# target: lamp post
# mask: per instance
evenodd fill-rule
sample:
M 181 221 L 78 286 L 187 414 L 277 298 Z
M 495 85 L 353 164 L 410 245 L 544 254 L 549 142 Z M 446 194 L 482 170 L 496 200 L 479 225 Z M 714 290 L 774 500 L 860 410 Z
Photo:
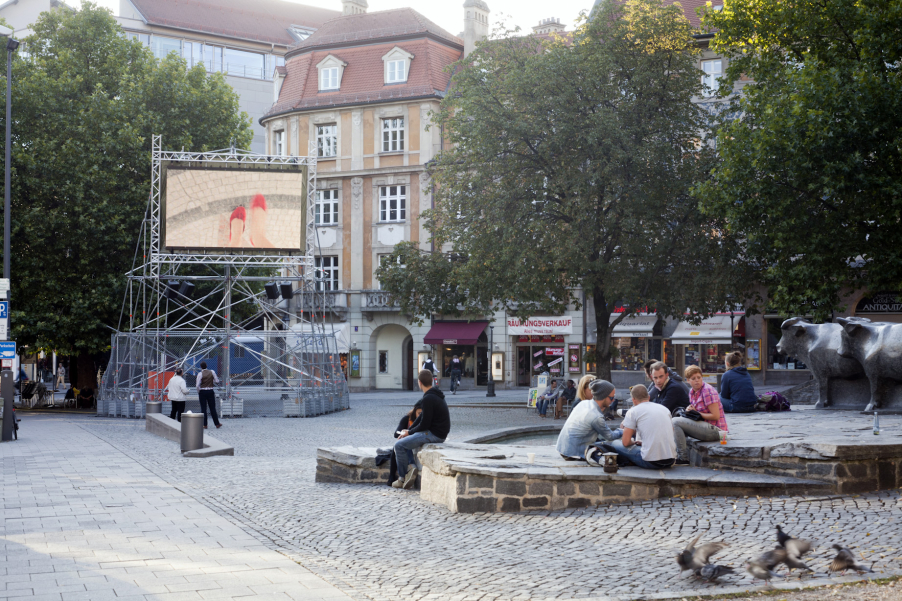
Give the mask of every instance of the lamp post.
M 495 383 L 493 377 L 492 352 L 493 352 L 493 332 L 494 326 L 490 325 L 489 328 L 490 330 L 489 343 L 487 351 L 488 357 L 488 373 L 487 392 L 486 397 L 495 397 Z
M 4 34 L 7 38 L 7 74 L 5 152 L 5 187 L 4 210 L 4 248 L 3 265 L 4 269 L 3 278 L 10 279 L 10 238 L 11 234 L 10 209 L 11 129 L 11 72 L 12 54 L 19 47 L 19 42 L 12 37 L 14 30 L 0 25 L 0 34 Z M 2 379 L 3 385 L 0 393 L 3 397 L 4 414 L 0 439 L 4 442 L 12 439 L 15 416 L 13 410 L 13 371 L 3 370 Z M 11 328 L 11 316 L 8 311 L 7 317 L 8 332 Z M 9 301 L 11 295 L 8 291 L 7 300 Z

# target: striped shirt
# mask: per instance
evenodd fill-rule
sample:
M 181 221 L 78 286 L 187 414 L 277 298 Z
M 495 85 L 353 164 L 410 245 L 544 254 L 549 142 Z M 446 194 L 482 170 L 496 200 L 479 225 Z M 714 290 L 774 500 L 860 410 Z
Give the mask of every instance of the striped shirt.
M 704 383 L 700 391 L 690 390 L 690 401 L 693 408 L 702 413 L 713 413 L 708 408 L 715 405 L 719 410 L 720 416 L 716 423 L 712 424 L 722 431 L 728 431 L 728 428 L 723 407 L 720 400 L 718 393 L 711 385 Z M 708 420 L 705 421 L 712 423 Z

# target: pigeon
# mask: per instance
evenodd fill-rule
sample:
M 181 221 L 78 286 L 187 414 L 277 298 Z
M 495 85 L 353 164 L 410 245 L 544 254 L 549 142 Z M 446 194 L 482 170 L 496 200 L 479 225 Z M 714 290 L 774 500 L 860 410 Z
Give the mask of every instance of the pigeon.
M 732 574 L 736 571 L 731 567 L 712 564 L 707 564 L 698 571 L 698 575 L 705 581 L 710 583 L 715 581 L 721 577 L 730 574 Z
M 696 548 L 695 546 L 703 534 L 699 534 L 684 550 L 677 555 L 677 561 L 680 567 L 681 573 L 686 570 L 698 571 L 709 563 L 709 558 L 728 546 L 728 543 L 717 542 L 707 543 Z
M 801 559 L 805 554 L 810 552 L 812 548 L 811 542 L 793 537 L 785 533 L 780 525 L 777 525 L 777 538 L 779 546 L 778 549 L 782 547 L 786 552 L 786 557 L 781 561 L 788 566 L 790 572 L 794 569 L 813 571 L 810 567 L 805 564 Z
M 867 572 L 873 573 L 872 568 L 875 562 L 871 563 L 871 567 L 867 567 L 856 562 L 854 555 L 848 548 L 845 548 L 838 544 L 835 544 L 831 546 L 838 551 L 836 556 L 828 568 L 828 573 L 840 571 L 842 575 L 848 570 L 854 570 L 860 574 Z
M 762 579 L 769 584 L 771 579 L 781 576 L 772 570 L 781 563 L 785 563 L 787 559 L 787 551 L 779 546 L 774 549 L 764 553 L 757 558 L 748 562 L 747 567 L 747 571 L 756 579 Z
M 780 576 L 765 566 L 762 566 L 752 562 L 749 562 L 746 567 L 748 572 L 752 575 L 753 579 L 762 579 L 768 584 L 770 584 L 770 580 Z

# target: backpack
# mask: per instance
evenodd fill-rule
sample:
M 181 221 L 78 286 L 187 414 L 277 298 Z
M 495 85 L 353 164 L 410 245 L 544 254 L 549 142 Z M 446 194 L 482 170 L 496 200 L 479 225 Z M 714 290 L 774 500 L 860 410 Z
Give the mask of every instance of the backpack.
M 777 391 L 769 391 L 759 397 L 758 410 L 773 412 L 791 411 L 790 401 Z
M 424 369 L 431 372 L 435 373 L 435 367 L 433 361 L 427 361 L 425 362 L 424 363 Z

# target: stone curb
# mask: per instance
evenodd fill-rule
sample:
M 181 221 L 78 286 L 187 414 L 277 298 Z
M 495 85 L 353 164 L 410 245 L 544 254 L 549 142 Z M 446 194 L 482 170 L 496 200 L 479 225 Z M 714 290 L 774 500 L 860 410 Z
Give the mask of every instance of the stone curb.
M 147 414 L 145 420 L 145 428 L 148 432 L 175 442 L 180 443 L 181 437 L 181 423 L 160 414 Z M 215 456 L 234 456 L 234 448 L 219 440 L 204 433 L 204 448 L 183 453 L 183 457 L 205 458 Z

